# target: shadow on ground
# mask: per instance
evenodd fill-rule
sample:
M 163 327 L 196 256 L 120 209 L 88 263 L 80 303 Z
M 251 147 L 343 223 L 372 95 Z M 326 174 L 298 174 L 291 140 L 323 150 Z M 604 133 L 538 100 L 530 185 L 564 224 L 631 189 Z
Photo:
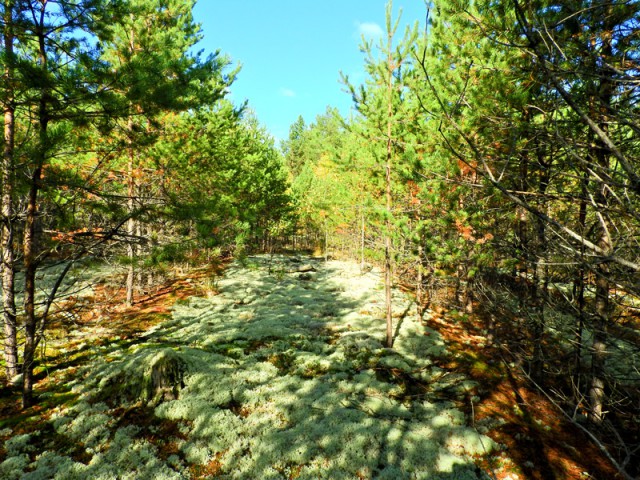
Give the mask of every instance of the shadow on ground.
M 92 457 L 78 462 L 62 450 L 35 458 L 25 445 L 9 445 L 7 459 L 0 467 L 17 457 L 23 460 L 10 466 L 65 478 L 133 475 L 137 478 L 320 478 L 459 479 L 489 478 L 474 465 L 474 459 L 496 449 L 493 441 L 466 425 L 465 415 L 455 406 L 467 399 L 475 385 L 465 377 L 435 366 L 430 357 L 447 355 L 445 343 L 437 333 L 421 325 L 409 301 L 399 291 L 394 294 L 396 325 L 394 349 L 384 348 L 383 292 L 374 271 L 361 276 L 355 264 L 291 257 L 249 257 L 244 264 L 233 264 L 217 285 L 220 294 L 206 298 L 193 297 L 175 306 L 172 318 L 144 336 L 144 341 L 123 350 L 108 350 L 91 365 L 84 380 L 73 387 L 81 398 L 74 406 L 57 414 L 52 422 L 57 434 L 83 445 Z M 135 384 L 154 381 L 158 357 L 175 359 L 175 395 L 155 397 Z M 155 406 L 155 423 L 148 417 L 149 405 Z M 136 408 L 145 421 L 136 421 Z

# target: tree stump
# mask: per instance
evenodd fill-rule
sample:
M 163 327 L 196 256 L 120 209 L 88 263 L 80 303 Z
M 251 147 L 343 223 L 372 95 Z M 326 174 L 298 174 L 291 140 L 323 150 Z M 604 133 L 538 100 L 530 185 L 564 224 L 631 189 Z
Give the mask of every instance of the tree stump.
M 177 399 L 180 390 L 185 387 L 184 382 L 185 364 L 175 351 L 169 348 L 165 348 L 153 357 L 149 365 L 145 370 L 143 380 L 142 399 L 156 404 L 164 401 Z

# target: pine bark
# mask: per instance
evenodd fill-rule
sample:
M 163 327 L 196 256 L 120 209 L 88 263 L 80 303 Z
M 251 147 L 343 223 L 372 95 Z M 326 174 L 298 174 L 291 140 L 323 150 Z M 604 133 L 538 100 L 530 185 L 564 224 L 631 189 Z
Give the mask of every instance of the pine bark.
M 607 211 L 608 188 L 604 181 L 599 187 L 596 199 L 596 204 L 601 209 L 597 214 L 599 227 L 597 244 L 603 253 L 603 257 L 595 267 L 596 277 L 595 308 L 596 324 L 594 328 L 594 336 L 591 355 L 591 379 L 589 391 L 590 407 L 590 420 L 597 424 L 601 424 L 604 418 L 606 400 L 605 385 L 605 371 L 607 328 L 610 312 L 610 303 L 609 292 L 610 288 L 609 267 L 606 258 L 612 250 L 611 225 Z M 608 135 L 609 116 L 613 95 L 613 85 L 609 72 L 599 69 L 600 78 L 595 97 L 593 100 L 600 129 Z M 613 27 L 610 23 L 612 6 L 610 4 L 606 9 L 605 19 L 601 36 L 602 46 L 601 52 L 604 58 L 611 58 L 613 49 L 611 42 Z M 604 171 L 610 171 L 610 150 L 603 140 L 597 138 L 594 147 L 594 155 L 600 168 Z
M 134 169 L 135 165 L 134 136 L 133 105 L 130 103 L 127 130 L 129 135 L 128 154 L 127 177 L 128 210 L 129 216 L 126 227 L 128 236 L 127 253 L 129 263 L 127 272 L 126 285 L 126 306 L 132 306 L 134 302 L 135 280 L 135 248 L 133 241 L 136 230 L 136 221 L 134 217 L 135 199 L 134 201 L 135 189 Z M 130 53 L 133 55 L 136 50 L 136 37 L 133 29 L 130 33 L 129 46 Z M 131 19 L 133 23 L 133 15 L 132 14 Z
M 49 103 L 49 91 L 46 86 L 41 89 L 39 101 L 37 127 L 38 137 L 38 146 L 35 153 L 34 164 L 30 182 L 25 220 L 23 247 L 25 278 L 24 309 L 25 317 L 25 340 L 23 360 L 23 390 L 22 401 L 23 409 L 31 406 L 33 402 L 33 386 L 34 382 L 33 373 L 35 351 L 37 344 L 36 334 L 37 326 L 37 320 L 35 308 L 36 302 L 37 241 L 36 223 L 38 216 L 38 197 L 42 179 L 42 172 L 46 159 L 48 147 Z M 40 22 L 35 29 L 38 40 L 38 58 L 39 66 L 44 75 L 48 68 L 45 41 L 44 20 L 46 4 L 42 4 Z
M 35 278 L 37 269 L 36 256 L 36 239 L 37 201 L 42 171 L 42 167 L 38 164 L 32 174 L 27 206 L 23 247 L 25 275 L 25 296 L 24 300 L 25 320 L 25 340 L 23 360 L 23 396 L 22 400 L 23 408 L 31 407 L 33 399 L 32 393 L 34 380 L 33 375 L 33 367 L 36 344 L 37 319 L 35 310 L 36 298 L 35 300 L 36 282 Z M 46 137 L 46 123 L 40 123 L 41 137 Z
M 8 0 L 5 4 L 4 21 L 4 43 L 6 59 L 6 65 L 4 73 L 4 82 L 7 89 L 7 96 L 4 101 L 4 142 L 1 179 L 2 183 L 1 211 L 2 221 L 0 236 L 0 247 L 2 251 L 2 294 L 4 342 L 4 353 L 7 378 L 11 379 L 18 374 L 18 356 L 15 293 L 15 254 L 13 240 L 13 181 L 15 130 L 15 110 L 13 92 L 13 68 L 12 64 L 14 51 L 13 16 L 13 2 Z
M 129 218 L 127 221 L 127 233 L 128 237 L 127 250 L 129 264 L 128 265 L 126 284 L 126 306 L 132 306 L 134 302 L 135 278 L 135 270 L 134 266 L 135 258 L 135 248 L 133 240 L 136 230 L 136 222 L 133 216 L 134 214 L 135 202 L 134 198 L 135 192 L 134 167 L 134 160 L 135 154 L 133 144 L 133 120 L 131 112 L 128 123 L 128 131 L 130 136 L 129 140 L 128 163 L 127 173 L 128 177 L 127 181 L 128 183 L 127 187 Z
M 580 396 L 581 375 L 582 365 L 583 339 L 585 320 L 585 282 L 585 247 L 581 244 L 580 253 L 580 266 L 576 273 L 574 281 L 574 296 L 578 313 L 577 323 L 575 337 L 574 364 L 574 383 L 577 387 L 576 398 Z M 585 236 L 586 232 L 587 205 L 588 189 L 588 173 L 584 172 L 581 184 L 581 198 L 578 213 L 578 222 L 580 229 L 580 235 Z

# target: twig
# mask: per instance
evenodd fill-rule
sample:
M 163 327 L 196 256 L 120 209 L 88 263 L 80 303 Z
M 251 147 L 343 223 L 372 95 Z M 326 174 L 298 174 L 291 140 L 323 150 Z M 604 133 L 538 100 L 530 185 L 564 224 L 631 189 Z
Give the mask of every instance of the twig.
M 535 382 L 525 370 L 521 368 L 520 369 L 523 374 L 539 392 L 543 394 L 568 420 L 571 424 L 577 427 L 587 435 L 607 458 L 623 477 L 626 480 L 637 480 L 625 471 L 624 467 L 619 464 L 611 455 L 604 444 L 590 431 L 585 427 L 576 421 L 560 407 L 550 395 L 536 382 Z

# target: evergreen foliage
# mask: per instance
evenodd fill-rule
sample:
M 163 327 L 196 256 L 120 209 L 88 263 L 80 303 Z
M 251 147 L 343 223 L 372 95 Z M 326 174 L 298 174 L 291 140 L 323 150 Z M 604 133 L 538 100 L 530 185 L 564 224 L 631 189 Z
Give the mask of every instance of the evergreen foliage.
M 342 76 L 355 108 L 348 119 L 330 106 L 310 123 L 299 116 L 280 149 L 246 104 L 234 105 L 227 97 L 238 71 L 221 51 L 205 58 L 194 50 L 202 35 L 192 13 L 195 0 L 3 0 L 0 4 L 0 105 L 3 111 L 0 247 L 2 251 L 3 366 L 7 384 L 22 384 L 23 407 L 34 405 L 34 374 L 51 319 L 66 317 L 77 266 L 98 258 L 126 268 L 126 302 L 131 306 L 167 272 L 169 264 L 231 256 L 256 265 L 252 281 L 269 290 L 263 293 L 231 275 L 219 283 L 225 294 L 179 306 L 157 340 L 90 367 L 98 397 L 83 400 L 53 422 L 56 433 L 82 440 L 95 455 L 88 465 L 45 451 L 32 462 L 28 437 L 17 435 L 5 444 L 0 476 L 78 477 L 132 475 L 177 478 L 187 475 L 185 463 L 219 462 L 226 477 L 291 478 L 333 476 L 407 478 L 469 473 L 470 455 L 481 453 L 485 438 L 463 427 L 459 411 L 414 401 L 373 371 L 417 375 L 435 388 L 466 388 L 442 384 L 429 356 L 443 355 L 444 342 L 421 334 L 442 308 L 477 316 L 495 349 L 594 438 L 625 479 L 640 474 L 638 340 L 640 293 L 640 127 L 638 114 L 640 2 L 633 0 L 604 2 L 535 0 L 434 0 L 425 5 L 427 25 L 410 27 L 399 37 L 392 2 L 387 5 L 386 33 L 377 43 L 363 38 L 365 80 L 359 85 Z M 358 260 L 363 282 L 371 270 L 385 274 L 385 309 L 369 303 L 376 316 L 346 311 L 364 298 L 350 298 L 349 286 L 312 287 L 324 275 L 313 267 L 298 271 L 282 260 L 262 271 L 264 261 L 246 255 L 289 248 Z M 151 402 L 160 418 L 193 426 L 195 437 L 180 444 L 181 457 L 162 463 L 153 447 L 127 427 L 107 429 L 112 395 L 126 402 Z M 402 301 L 398 286 L 412 293 L 411 322 L 393 324 Z M 294 391 L 304 394 L 309 403 L 296 412 Z M 119 447 L 132 443 L 136 458 L 121 456 Z M 445 422 L 454 424 L 454 433 L 437 433 Z M 175 398 L 185 382 L 185 398 Z
M 452 2 L 443 0 L 427 5 L 427 26 L 422 34 L 408 33 L 395 49 L 383 39 L 377 50 L 368 42 L 362 46 L 368 77 L 361 85 L 348 85 L 358 113 L 344 123 L 348 141 L 339 143 L 326 136 L 324 141 L 339 148 L 328 155 L 336 162 L 332 168 L 345 186 L 358 185 L 367 199 L 351 199 L 350 220 L 325 224 L 332 244 L 349 244 L 342 252 L 359 259 L 361 251 L 369 261 L 382 265 L 385 240 L 388 236 L 396 265 L 394 281 L 413 286 L 420 314 L 430 315 L 433 308 L 452 307 L 471 313 L 476 308 L 494 334 L 515 329 L 520 333 L 507 349 L 536 384 L 545 390 L 573 416 L 583 407 L 591 426 L 619 456 L 619 471 L 632 464 L 635 437 L 618 434 L 632 428 L 638 384 L 628 364 L 622 376 L 617 370 L 620 335 L 635 315 L 638 295 L 637 190 L 638 179 L 637 64 L 638 2 Z M 294 178 L 308 194 L 305 214 L 315 219 L 343 208 L 339 187 L 321 188 L 322 196 L 311 187 L 322 176 L 304 168 Z M 287 152 L 290 166 L 306 162 L 316 129 L 295 123 Z M 385 202 L 385 168 L 391 173 L 387 183 L 390 202 Z M 387 32 L 395 33 L 388 3 Z
M 272 229 L 287 227 L 279 222 L 290 214 L 287 179 L 280 154 L 259 123 L 223 99 L 238 70 L 229 70 L 230 61 L 218 52 L 205 59 L 191 51 L 201 36 L 191 14 L 194 2 L 145 0 L 121 1 L 90 0 L 79 2 L 47 2 L 9 1 L 2 3 L 4 46 L 1 62 L 5 78 L 0 95 L 4 112 L 3 167 L 3 290 L 6 372 L 10 380 L 22 369 L 25 407 L 32 402 L 32 375 L 36 348 L 46 334 L 48 318 L 57 315 L 55 298 L 72 264 L 87 256 L 112 257 L 126 252 L 129 269 L 127 301 L 133 303 L 137 284 L 139 289 L 144 266 L 150 284 L 164 258 L 189 257 L 189 251 L 217 246 L 232 250 L 252 236 L 267 236 Z M 39 272 L 59 260 L 68 265 L 45 294 L 44 304 L 37 304 Z M 18 357 L 17 331 L 25 331 L 24 353 Z M 15 271 L 24 270 L 24 285 L 14 286 Z M 16 291 L 24 291 L 23 304 L 15 306 Z

